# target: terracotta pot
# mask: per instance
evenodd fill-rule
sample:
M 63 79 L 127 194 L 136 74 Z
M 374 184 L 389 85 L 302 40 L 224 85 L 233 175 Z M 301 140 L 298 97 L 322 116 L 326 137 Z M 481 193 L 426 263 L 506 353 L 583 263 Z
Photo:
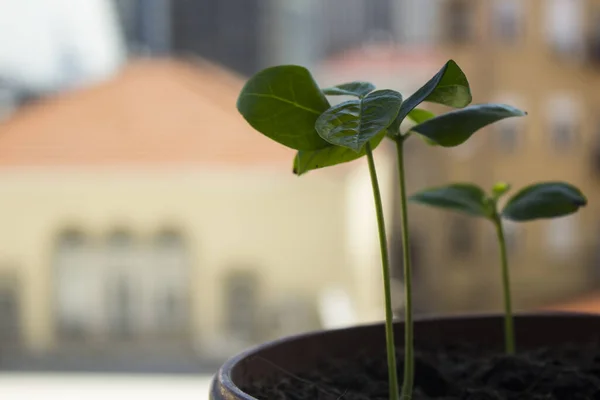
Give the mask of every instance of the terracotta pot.
M 312 370 L 322 359 L 347 357 L 358 351 L 379 352 L 385 348 L 385 336 L 383 323 L 336 330 L 314 332 L 281 339 L 258 346 L 232 358 L 223 365 L 213 379 L 210 395 L 212 400 L 256 400 L 238 388 L 253 380 L 282 375 L 282 369 L 294 373 Z M 557 345 L 572 342 L 586 342 L 599 339 L 600 333 L 600 315 L 572 313 L 539 313 L 515 315 L 515 326 L 518 349 L 522 349 Z M 503 343 L 503 317 L 499 315 L 485 315 L 435 318 L 423 318 L 415 322 L 415 336 L 417 343 L 429 347 L 441 343 L 471 342 L 501 350 Z M 402 345 L 403 335 L 403 323 L 395 323 L 396 345 Z

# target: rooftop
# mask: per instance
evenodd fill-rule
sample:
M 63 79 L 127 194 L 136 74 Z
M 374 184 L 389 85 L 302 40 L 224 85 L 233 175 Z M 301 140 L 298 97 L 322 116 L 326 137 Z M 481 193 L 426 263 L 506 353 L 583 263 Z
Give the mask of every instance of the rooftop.
M 0 167 L 28 166 L 183 165 L 228 165 L 241 166 L 277 164 L 291 169 L 294 151 L 271 141 L 253 130 L 238 113 L 235 106 L 237 96 L 243 84 L 242 78 L 207 62 L 161 59 L 145 60 L 133 61 L 111 79 L 93 86 L 61 94 L 24 107 L 0 125 Z

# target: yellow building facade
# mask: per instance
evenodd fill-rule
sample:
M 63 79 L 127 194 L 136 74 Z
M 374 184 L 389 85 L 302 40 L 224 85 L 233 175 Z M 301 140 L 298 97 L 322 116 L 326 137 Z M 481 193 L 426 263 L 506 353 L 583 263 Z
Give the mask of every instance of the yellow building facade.
M 600 219 L 597 152 L 600 128 L 598 87 L 600 89 L 599 46 L 600 1 L 460 1 L 448 0 L 443 2 L 438 23 L 443 44 L 441 49 L 446 59 L 453 58 L 464 70 L 470 81 L 475 103 L 496 102 L 511 104 L 529 112 L 528 117 L 503 121 L 478 133 L 467 143 L 455 149 L 438 151 L 445 175 L 439 182 L 460 181 L 474 182 L 488 189 L 497 181 L 506 181 L 513 185 L 513 193 L 521 187 L 537 181 L 566 180 L 580 187 L 588 197 L 589 205 L 575 215 L 550 221 L 516 224 L 505 222 L 508 235 L 514 298 L 517 309 L 534 308 L 575 296 L 598 287 L 599 270 L 597 248 Z M 434 309 L 452 312 L 467 310 L 487 311 L 500 309 L 501 302 L 498 254 L 493 231 L 489 223 L 430 209 L 438 217 L 444 250 L 430 254 L 431 260 L 427 263 L 433 291 L 442 294 Z
M 358 163 L 296 177 L 290 171 L 294 152 L 270 141 L 251 129 L 235 110 L 235 100 L 243 81 L 213 66 L 172 61 L 141 61 L 126 68 L 118 77 L 92 88 L 70 93 L 23 108 L 0 126 L 0 264 L 0 296 L 3 300 L 3 345 L 39 354 L 73 351 L 116 353 L 126 350 L 192 352 L 208 358 L 221 359 L 251 344 L 300 331 L 383 319 L 379 249 L 367 163 Z M 388 208 L 391 203 L 391 173 L 384 151 L 378 159 L 382 189 Z

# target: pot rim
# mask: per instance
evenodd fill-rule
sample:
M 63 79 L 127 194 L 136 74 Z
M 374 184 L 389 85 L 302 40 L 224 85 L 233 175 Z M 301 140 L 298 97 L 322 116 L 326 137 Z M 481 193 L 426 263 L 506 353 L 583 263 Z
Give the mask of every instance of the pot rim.
M 233 394 L 239 396 L 249 396 L 244 392 L 235 384 L 231 378 L 232 369 L 240 362 L 245 359 L 260 351 L 297 340 L 297 339 L 320 335 L 326 332 L 341 332 L 348 331 L 360 328 L 366 328 L 378 326 L 382 326 L 384 321 L 358 324 L 341 328 L 317 330 L 286 336 L 253 346 L 229 358 L 219 369 L 213 379 L 213 387 L 217 382 L 224 386 Z M 449 321 L 453 320 L 492 319 L 504 317 L 504 313 L 497 312 L 491 313 L 461 313 L 438 315 L 433 314 L 420 316 L 414 319 L 414 322 L 424 322 L 436 320 L 444 320 Z M 567 316 L 577 318 L 587 318 L 595 316 L 600 318 L 600 313 L 554 310 L 542 310 L 544 311 L 526 312 L 517 312 L 512 314 L 516 319 L 523 318 L 532 318 L 558 316 Z M 394 320 L 394 324 L 402 324 L 404 320 Z

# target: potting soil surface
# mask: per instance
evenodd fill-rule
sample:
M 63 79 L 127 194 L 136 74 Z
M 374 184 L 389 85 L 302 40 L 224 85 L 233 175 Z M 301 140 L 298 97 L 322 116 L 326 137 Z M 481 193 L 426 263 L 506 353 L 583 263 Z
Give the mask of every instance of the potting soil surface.
M 447 347 L 442 351 L 417 351 L 415 361 L 415 392 L 411 400 L 600 400 L 600 346 L 596 344 L 583 345 L 568 345 L 558 348 L 523 351 L 511 356 L 496 352 L 474 348 L 468 345 Z M 313 371 L 298 374 L 286 373 L 284 377 L 269 381 L 255 382 L 242 390 L 261 400 L 388 400 L 388 373 L 385 352 L 375 356 L 359 355 L 350 360 L 327 360 Z M 403 383 L 403 352 L 397 353 L 399 386 Z

